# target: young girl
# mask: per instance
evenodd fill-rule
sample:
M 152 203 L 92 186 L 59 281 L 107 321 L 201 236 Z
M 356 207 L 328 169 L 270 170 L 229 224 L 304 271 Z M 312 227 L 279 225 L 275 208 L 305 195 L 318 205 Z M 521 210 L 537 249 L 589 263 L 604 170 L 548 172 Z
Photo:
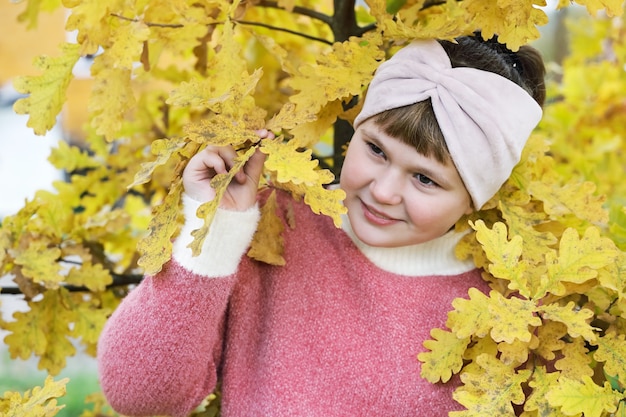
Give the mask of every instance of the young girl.
M 454 258 L 454 247 L 463 235 L 454 231 L 454 223 L 491 199 L 510 174 L 529 135 L 539 121 L 544 96 L 542 60 L 534 49 L 524 46 L 517 54 L 477 37 L 463 37 L 456 42 L 414 41 L 380 66 L 370 86 L 345 159 L 340 180 L 348 213 L 338 230 L 329 217 L 314 215 L 308 207 L 277 190 L 280 216 L 295 221 L 295 228 L 285 227 L 284 239 L 286 266 L 273 266 L 251 260 L 244 254 L 251 241 L 267 192 L 256 193 L 265 157 L 257 152 L 227 190 L 199 257 L 190 256 L 190 232 L 201 225 L 195 213 L 200 204 L 215 197 L 209 179 L 231 167 L 236 153 L 230 148 L 209 147 L 191 159 L 184 173 L 184 211 L 186 222 L 174 245 L 173 257 L 156 277 L 148 277 L 127 296 L 108 322 L 97 347 L 102 388 L 112 407 L 127 416 L 167 415 L 186 417 L 220 383 L 223 416 L 356 416 L 367 415 L 408 416 L 442 416 L 461 407 L 451 399 L 455 382 L 433 385 L 421 378 L 418 357 L 432 327 L 443 327 L 453 299 L 466 296 L 470 286 L 489 291 L 474 264 Z

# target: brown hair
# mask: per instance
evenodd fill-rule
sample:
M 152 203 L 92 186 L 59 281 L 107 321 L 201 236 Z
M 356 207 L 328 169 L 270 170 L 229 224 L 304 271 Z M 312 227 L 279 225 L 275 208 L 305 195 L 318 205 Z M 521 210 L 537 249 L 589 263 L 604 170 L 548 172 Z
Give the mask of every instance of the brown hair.
M 469 67 L 495 73 L 512 81 L 524 88 L 541 107 L 544 103 L 546 94 L 544 78 L 545 74 L 545 69 L 541 55 L 535 48 L 527 45 L 521 47 L 518 52 L 512 52 L 494 38 L 484 41 L 479 33 L 472 36 L 465 36 L 456 39 L 457 43 L 446 41 L 439 41 L 449 57 L 452 67 Z M 385 111 L 373 117 L 375 122 L 382 127 L 385 133 L 398 139 L 412 146 L 420 153 L 427 156 L 431 156 L 443 163 L 449 162 L 450 158 L 446 143 L 435 116 L 430 99 L 410 105 Z

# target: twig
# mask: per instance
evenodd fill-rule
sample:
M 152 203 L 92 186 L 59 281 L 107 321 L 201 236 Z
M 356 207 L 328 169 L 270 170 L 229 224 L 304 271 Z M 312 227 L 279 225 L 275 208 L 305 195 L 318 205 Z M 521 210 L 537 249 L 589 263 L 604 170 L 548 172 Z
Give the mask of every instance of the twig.
M 309 17 L 314 19 L 319 20 L 328 25 L 332 25 L 332 20 L 331 16 L 322 13 L 306 8 L 299 6 L 294 6 L 292 13 L 298 14 Z M 260 6 L 270 8 L 275 8 L 285 10 L 282 6 L 281 8 L 276 1 L 263 0 L 257 5 Z
M 263 23 L 259 22 L 248 21 L 242 20 L 232 20 L 237 23 L 246 25 L 262 27 L 277 31 L 288 33 L 308 39 L 324 43 L 332 46 L 332 42 L 328 40 L 303 33 L 284 28 L 278 27 Z
M 106 286 L 106 289 L 110 289 L 123 286 L 132 285 L 140 283 L 143 279 L 143 275 L 126 275 L 112 274 L 113 279 L 113 283 Z M 22 295 L 23 293 L 19 287 L 0 287 L 0 295 Z M 91 290 L 84 286 L 62 285 L 62 289 L 63 288 L 71 292 L 91 292 Z

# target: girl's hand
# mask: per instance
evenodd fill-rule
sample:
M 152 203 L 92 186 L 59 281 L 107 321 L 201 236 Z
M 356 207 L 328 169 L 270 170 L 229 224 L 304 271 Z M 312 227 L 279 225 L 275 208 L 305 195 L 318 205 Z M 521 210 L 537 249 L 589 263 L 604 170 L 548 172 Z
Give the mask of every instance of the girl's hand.
M 192 157 L 183 173 L 183 183 L 186 194 L 192 198 L 203 203 L 213 200 L 217 194 L 210 184 L 211 180 L 218 174 L 226 174 L 234 164 L 234 160 L 237 155 L 234 149 L 229 146 L 221 147 L 209 146 Z M 256 204 L 256 197 L 259 182 L 266 156 L 258 148 L 256 151 L 243 167 L 235 176 L 229 185 L 220 202 L 220 208 L 240 211 L 244 211 Z M 256 132 L 262 138 L 273 138 L 274 134 L 263 129 Z

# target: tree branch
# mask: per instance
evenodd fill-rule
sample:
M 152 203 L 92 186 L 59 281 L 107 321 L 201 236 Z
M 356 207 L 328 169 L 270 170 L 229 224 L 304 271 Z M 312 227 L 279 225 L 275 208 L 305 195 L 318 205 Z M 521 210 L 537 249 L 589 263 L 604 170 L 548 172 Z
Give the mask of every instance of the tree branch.
M 277 31 L 283 32 L 291 34 L 330 45 L 333 43 L 325 39 L 292 30 L 271 25 L 265 23 L 233 19 L 233 22 L 245 25 L 262 27 Z M 155 27 L 176 29 L 183 28 L 184 24 L 169 24 L 150 22 L 142 22 L 149 27 Z M 112 12 L 110 15 L 119 19 L 134 22 L 139 22 L 140 20 L 136 18 L 129 18 Z M 224 24 L 224 22 L 217 22 L 212 25 Z
M 294 6 L 292 13 L 293 13 L 309 17 L 313 19 L 319 20 L 324 23 L 330 26 L 332 24 L 332 20 L 331 16 L 306 8 L 299 6 Z M 260 6 L 270 8 L 275 8 L 285 10 L 283 7 L 278 6 L 278 2 L 274 1 L 267 0 L 263 0 L 257 5 Z
M 332 42 L 325 39 L 299 32 L 284 28 L 278 27 L 271 25 L 259 22 L 248 21 L 242 20 L 238 20 L 234 19 L 233 22 L 246 25 L 262 27 L 277 31 L 288 33 L 308 39 L 324 43 L 332 46 Z
M 118 287 L 132 285 L 140 283 L 143 279 L 143 275 L 127 275 L 111 274 L 113 278 L 113 283 L 107 285 L 106 290 Z M 22 295 L 23 293 L 19 287 L 0 287 L 0 295 Z M 63 285 L 62 287 L 71 292 L 93 292 L 85 287 L 81 286 Z

